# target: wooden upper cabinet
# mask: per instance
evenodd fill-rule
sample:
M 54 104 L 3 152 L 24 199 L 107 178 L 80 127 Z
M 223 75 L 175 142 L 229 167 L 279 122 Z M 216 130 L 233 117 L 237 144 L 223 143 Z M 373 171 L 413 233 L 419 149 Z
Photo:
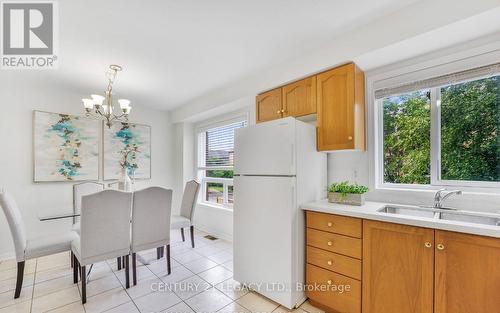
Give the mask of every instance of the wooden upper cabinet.
M 318 130 L 317 147 L 319 151 L 339 150 L 350 149 L 365 150 L 365 144 L 364 81 L 364 74 L 354 63 L 350 63 L 317 75 L 317 122 Z
M 483 313 L 500 312 L 500 239 L 436 230 L 435 235 L 436 242 L 435 275 L 435 313 Z
M 282 97 L 281 88 L 277 88 L 264 93 L 260 94 L 256 97 L 256 119 L 257 123 L 277 119 L 283 117 L 282 106 Z
M 363 296 L 362 313 L 433 313 L 434 238 L 434 230 L 424 228 L 381 222 L 363 220 L 363 227 Z M 467 276 L 466 271 L 461 274 Z M 466 312 L 480 312 L 472 310 Z M 458 301 L 459 297 L 453 300 Z
M 283 115 L 284 117 L 289 116 L 297 117 L 316 113 L 316 76 L 312 76 L 282 87 Z

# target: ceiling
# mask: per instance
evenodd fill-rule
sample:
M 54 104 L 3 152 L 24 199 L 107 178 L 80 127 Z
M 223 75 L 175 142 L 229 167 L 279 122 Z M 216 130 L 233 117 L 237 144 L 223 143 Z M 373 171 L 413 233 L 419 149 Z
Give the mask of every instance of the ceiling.
M 104 72 L 110 63 L 122 64 L 124 71 L 118 75 L 114 90 L 119 96 L 131 99 L 133 103 L 168 110 L 181 106 L 203 95 L 249 75 L 253 75 L 274 64 L 281 63 L 321 46 L 334 36 L 365 24 L 400 9 L 417 0 L 353 0 L 349 1 L 331 0 L 181 0 L 130 1 L 108 0 L 79 0 L 75 1 L 59 1 L 60 20 L 59 69 L 52 71 L 9 71 L 9 75 L 40 80 L 82 93 L 82 97 L 105 88 Z

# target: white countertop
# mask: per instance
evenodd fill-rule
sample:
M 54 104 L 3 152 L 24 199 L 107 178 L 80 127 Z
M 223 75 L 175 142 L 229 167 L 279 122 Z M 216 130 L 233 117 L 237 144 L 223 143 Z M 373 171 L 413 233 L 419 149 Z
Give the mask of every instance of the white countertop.
M 431 218 L 410 216 L 378 212 L 377 210 L 390 203 L 374 202 L 367 202 L 361 206 L 346 205 L 330 203 L 326 199 L 317 202 L 307 203 L 300 206 L 304 210 L 313 211 L 353 217 L 409 225 L 422 227 L 466 233 L 500 238 L 500 226 L 496 226 L 479 224 L 456 221 L 443 220 Z

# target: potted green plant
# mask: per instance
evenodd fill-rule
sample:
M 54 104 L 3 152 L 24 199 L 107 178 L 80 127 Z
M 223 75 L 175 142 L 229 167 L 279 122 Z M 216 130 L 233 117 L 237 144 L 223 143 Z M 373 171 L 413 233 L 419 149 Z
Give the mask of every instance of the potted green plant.
M 343 182 L 331 184 L 329 188 L 328 198 L 329 202 L 334 203 L 338 203 L 352 205 L 363 205 L 365 200 L 364 195 L 368 190 L 368 187 L 356 184 L 351 184 L 347 181 L 343 181 Z

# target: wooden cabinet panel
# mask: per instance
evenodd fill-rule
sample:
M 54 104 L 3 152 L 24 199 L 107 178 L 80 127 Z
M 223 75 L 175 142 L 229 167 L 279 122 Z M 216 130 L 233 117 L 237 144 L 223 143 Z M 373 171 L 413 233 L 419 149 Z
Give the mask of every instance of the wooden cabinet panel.
M 281 88 L 278 88 L 261 94 L 256 97 L 256 115 L 257 123 L 277 119 L 283 117 L 282 111 L 282 107 Z
M 322 291 L 318 290 L 308 290 L 306 293 L 312 300 L 337 312 L 350 313 L 361 312 L 361 282 L 345 276 L 322 269 L 313 265 L 307 264 L 306 268 L 307 284 L 312 287 L 321 287 L 327 289 Z M 335 288 L 342 288 L 342 290 L 339 289 L 335 290 Z
M 307 263 L 315 265 L 331 271 L 333 271 L 358 280 L 361 280 L 361 260 L 338 254 L 330 252 L 320 249 L 309 246 L 307 248 Z
M 319 151 L 350 149 L 355 149 L 364 150 L 365 146 L 364 122 L 364 75 L 355 64 L 350 63 L 317 75 L 317 97 L 318 129 L 317 137 Z
M 289 116 L 297 117 L 316 113 L 316 76 L 312 76 L 282 87 L 283 115 L 284 117 Z
M 410 226 L 363 220 L 363 313 L 433 313 L 433 308 L 434 242 L 434 230 Z
M 361 239 L 354 238 L 337 234 L 330 233 L 313 229 L 307 228 L 307 244 L 314 247 L 349 256 L 355 258 L 361 259 L 362 253 L 362 244 Z
M 329 232 L 336 233 L 357 238 L 361 238 L 362 234 L 362 220 L 357 218 L 348 217 L 323 213 L 308 211 L 306 217 L 307 227 Z
M 435 271 L 435 313 L 483 313 L 500 312 L 500 239 L 436 230 L 435 240 L 436 244 Z

